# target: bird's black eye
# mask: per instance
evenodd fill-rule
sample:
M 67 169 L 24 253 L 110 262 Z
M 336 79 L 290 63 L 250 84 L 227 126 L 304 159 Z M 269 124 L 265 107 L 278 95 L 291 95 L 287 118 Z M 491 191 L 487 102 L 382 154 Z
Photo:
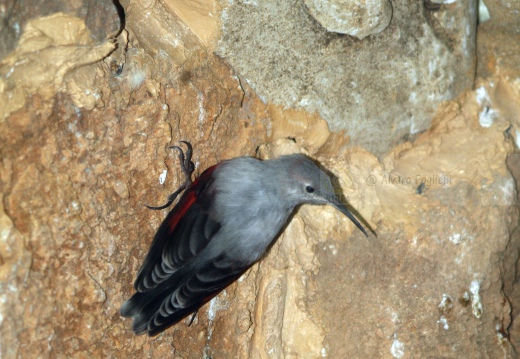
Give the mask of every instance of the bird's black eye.
M 307 193 L 312 193 L 316 190 L 311 186 L 306 186 L 305 189 Z

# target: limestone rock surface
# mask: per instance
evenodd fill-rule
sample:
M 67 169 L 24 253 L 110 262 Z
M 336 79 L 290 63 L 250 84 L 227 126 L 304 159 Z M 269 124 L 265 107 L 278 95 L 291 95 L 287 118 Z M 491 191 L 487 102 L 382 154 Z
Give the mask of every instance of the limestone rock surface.
M 332 132 L 344 131 L 350 139 L 350 145 L 360 145 L 381 156 L 397 144 L 428 128 L 436 108 L 441 102 L 452 99 L 464 91 L 472 88 L 475 70 L 476 0 L 460 0 L 433 10 L 426 7 L 424 1 L 408 0 L 392 1 L 392 17 L 389 25 L 383 31 L 360 40 L 351 36 L 328 31 L 310 13 L 303 1 L 264 0 L 260 1 L 236 1 L 227 3 L 223 10 L 221 34 L 217 53 L 227 60 L 265 102 L 318 113 L 327 123 Z M 373 1 L 355 1 L 360 8 L 370 7 Z M 360 27 L 364 25 L 349 22 L 349 26 Z M 370 16 L 360 11 L 359 17 Z M 331 2 L 321 2 L 323 6 Z
M 0 47 L 0 60 L 10 52 L 15 49 L 27 23 L 33 19 L 60 13 L 84 19 L 84 25 L 90 32 L 92 42 L 97 43 L 103 42 L 108 38 L 115 35 L 121 30 L 122 26 L 121 13 L 122 9 L 117 2 L 109 0 L 85 0 L 67 1 L 45 0 L 19 0 L 15 1 L 3 1 L 0 8 L 0 16 L 3 20 L 0 24 L 0 32 L 1 36 Z M 55 22 L 58 27 L 60 22 Z
M 520 243 L 516 183 L 520 177 L 517 143 L 519 86 L 510 63 L 497 60 L 473 90 L 437 107 L 431 128 L 408 141 L 395 137 L 386 154 L 353 144 L 351 131 L 336 131 L 321 111 L 310 112 L 262 101 L 250 85 L 255 83 L 213 52 L 216 33 L 202 31 L 201 19 L 219 10 L 209 1 L 166 2 L 150 1 L 122 1 L 126 28 L 112 39 L 112 22 L 97 31 L 89 26 L 84 10 L 76 12 L 58 11 L 25 18 L 13 48 L 0 61 L 0 97 L 3 101 L 0 129 L 0 352 L 1 358 L 141 358 L 145 357 L 212 358 L 515 358 L 520 344 L 520 291 L 517 280 Z M 297 151 L 313 157 L 332 173 L 337 192 L 372 231 L 367 239 L 345 218 L 331 207 L 301 206 L 266 257 L 202 309 L 191 326 L 185 320 L 155 338 L 136 337 L 130 329 L 130 321 L 118 316 L 121 303 L 133 293 L 132 283 L 165 212 L 147 210 L 143 204 L 161 204 L 183 179 L 176 156 L 166 147 L 188 139 L 194 146 L 195 174 L 224 159 L 250 154 L 266 159 Z M 384 31 L 362 41 L 376 41 L 390 33 L 402 47 L 417 45 L 406 55 L 413 59 L 432 28 L 424 27 L 424 37 L 405 35 L 404 2 L 393 2 L 397 20 Z M 418 2 L 413 4 L 421 16 L 461 29 L 449 20 L 451 11 L 470 11 L 458 1 L 428 15 Z M 336 35 L 326 47 L 355 49 L 361 42 Z M 404 66 L 403 58 L 395 57 L 365 71 L 376 84 L 378 66 Z M 261 6 L 250 0 L 224 9 L 223 25 L 239 9 Z M 371 140 L 389 143 L 372 124 Z M 410 97 L 409 89 L 401 87 L 393 102 L 403 104 L 399 96 Z M 259 49 L 255 63 L 262 69 L 264 49 Z M 445 67 L 434 56 L 432 70 Z M 278 92 L 281 103 L 295 98 Z M 263 45 L 251 34 L 249 46 Z M 496 58 L 505 59 L 508 50 L 502 48 Z M 497 45 L 488 43 L 481 51 L 491 51 Z M 285 79 L 288 87 L 302 82 Z M 310 16 L 300 6 L 298 16 Z M 23 70 L 40 77 L 26 78 Z M 343 77 L 333 61 L 329 64 Z M 273 78 L 281 73 L 264 73 Z
M 390 22 L 392 15 L 392 7 L 390 2 L 386 0 L 363 1 L 339 0 L 329 0 L 325 1 L 313 0 L 304 0 L 306 6 L 313 17 L 324 27 L 331 32 L 346 34 L 362 39 L 369 35 L 379 33 L 385 29 Z

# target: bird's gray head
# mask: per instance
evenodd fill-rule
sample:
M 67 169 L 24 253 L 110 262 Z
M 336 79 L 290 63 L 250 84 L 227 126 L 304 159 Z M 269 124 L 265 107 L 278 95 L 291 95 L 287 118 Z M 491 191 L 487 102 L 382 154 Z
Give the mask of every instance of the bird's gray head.
M 293 155 L 283 156 L 274 161 L 276 166 L 279 166 L 285 170 L 278 173 L 285 173 L 286 178 L 281 179 L 281 183 L 285 183 L 282 189 L 284 195 L 292 204 L 297 205 L 306 203 L 311 204 L 330 204 L 344 214 L 366 235 L 366 231 L 352 214 L 340 201 L 334 189 L 329 176 L 324 172 L 310 159 L 302 155 Z

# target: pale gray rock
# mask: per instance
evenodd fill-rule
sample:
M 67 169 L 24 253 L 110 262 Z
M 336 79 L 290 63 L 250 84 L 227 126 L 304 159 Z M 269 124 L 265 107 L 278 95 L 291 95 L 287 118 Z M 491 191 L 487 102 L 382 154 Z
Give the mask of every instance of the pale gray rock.
M 451 4 L 455 2 L 456 1 L 458 0 L 426 0 L 432 3 L 441 5 L 442 4 Z
M 426 9 L 422 1 L 402 0 L 392 2 L 393 12 L 391 23 L 383 32 L 369 36 L 362 41 L 347 35 L 329 32 L 312 17 L 303 1 L 284 1 L 266 0 L 261 2 L 250 2 L 235 1 L 227 5 L 222 14 L 223 27 L 217 53 L 228 61 L 233 67 L 253 88 L 265 102 L 318 112 L 332 131 L 345 131 L 351 139 L 351 144 L 364 146 L 374 153 L 383 154 L 393 145 L 428 128 L 435 109 L 440 102 L 453 98 L 463 91 L 473 86 L 475 62 L 476 2 L 471 0 L 459 0 L 449 6 L 444 5 L 435 11 Z
M 362 39 L 369 35 L 379 33 L 385 29 L 389 24 L 392 16 L 392 8 L 391 3 L 387 0 L 371 0 L 367 1 L 345 0 L 303 0 L 310 14 L 325 28 L 330 32 L 346 34 Z

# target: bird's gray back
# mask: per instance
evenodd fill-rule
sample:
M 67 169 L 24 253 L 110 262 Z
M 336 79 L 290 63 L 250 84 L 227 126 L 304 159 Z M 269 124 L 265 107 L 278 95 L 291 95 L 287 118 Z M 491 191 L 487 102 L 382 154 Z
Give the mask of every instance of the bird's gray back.
M 213 204 L 217 219 L 222 224 L 219 232 L 210 245 L 217 252 L 223 252 L 243 258 L 251 263 L 259 259 L 282 228 L 293 208 L 284 201 L 277 185 L 277 172 L 269 162 L 264 162 L 248 157 L 240 157 L 221 164 L 215 173 L 215 189 L 218 194 Z

